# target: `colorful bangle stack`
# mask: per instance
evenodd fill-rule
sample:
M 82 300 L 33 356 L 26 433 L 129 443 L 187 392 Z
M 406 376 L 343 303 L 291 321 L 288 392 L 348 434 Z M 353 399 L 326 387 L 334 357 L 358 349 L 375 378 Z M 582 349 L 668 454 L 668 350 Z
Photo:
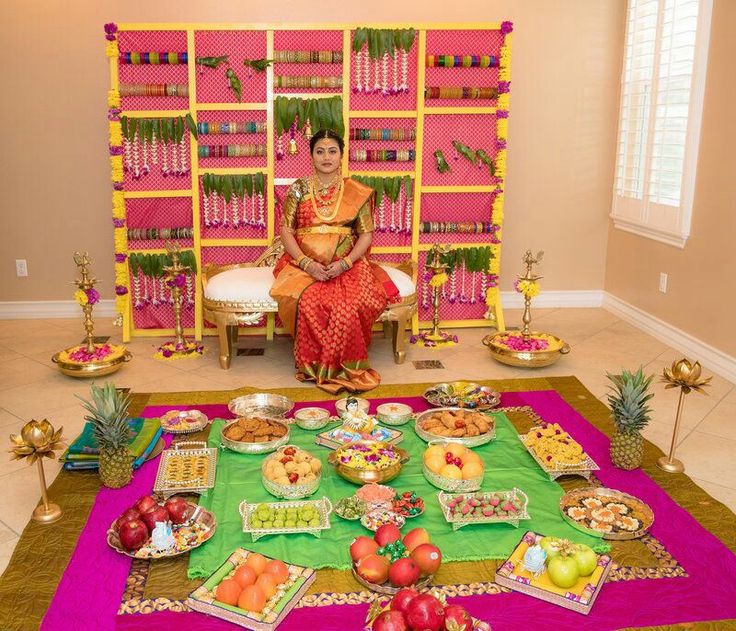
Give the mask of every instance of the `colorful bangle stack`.
M 306 255 L 303 255 L 296 260 L 296 265 L 305 272 L 311 262 L 313 262 L 313 259 Z
M 202 158 L 247 157 L 262 156 L 266 156 L 267 148 L 265 144 L 238 144 L 234 145 L 198 145 L 198 156 Z
M 342 51 L 334 50 L 316 50 L 298 51 L 283 50 L 279 51 L 274 51 L 274 62 L 279 63 L 342 63 L 343 59 Z
M 347 272 L 349 270 L 353 267 L 353 263 L 348 257 L 344 257 L 340 259 L 340 264 L 343 270 L 343 272 Z
M 420 222 L 420 233 L 428 234 L 435 233 L 457 233 L 474 234 L 493 233 L 500 229 L 498 225 L 491 222 Z
M 350 149 L 350 161 L 359 162 L 413 162 L 415 159 L 415 149 Z
M 486 68 L 498 66 L 498 58 L 492 55 L 434 55 L 428 54 L 426 57 L 426 67 L 442 67 L 449 68 L 453 67 L 474 68 Z
M 267 123 L 251 121 L 245 122 L 232 122 L 205 121 L 197 123 L 197 130 L 198 134 L 203 135 L 232 134 L 246 134 L 265 133 L 267 130 Z
M 146 65 L 184 65 L 188 64 L 188 52 L 162 52 L 154 51 L 146 52 L 130 51 L 128 52 L 120 52 L 119 59 L 119 64 Z
M 396 141 L 413 141 L 416 137 L 416 129 L 380 129 L 352 128 L 350 131 L 350 140 L 357 140 Z
M 146 240 L 169 239 L 189 239 L 193 238 L 193 228 L 189 227 L 184 227 L 180 228 L 128 228 L 126 237 L 130 240 Z
M 324 88 L 341 88 L 343 84 L 343 80 L 342 76 L 296 76 L 274 75 L 274 88 L 311 88 L 315 89 Z
M 161 97 L 168 96 L 189 97 L 188 84 L 164 83 L 166 84 L 153 84 L 149 83 L 143 84 L 126 84 L 119 85 L 119 92 L 121 97 L 148 96 Z
M 444 86 L 440 87 L 434 86 L 427 86 L 425 89 L 425 99 L 497 99 L 499 90 L 495 87 L 460 87 Z

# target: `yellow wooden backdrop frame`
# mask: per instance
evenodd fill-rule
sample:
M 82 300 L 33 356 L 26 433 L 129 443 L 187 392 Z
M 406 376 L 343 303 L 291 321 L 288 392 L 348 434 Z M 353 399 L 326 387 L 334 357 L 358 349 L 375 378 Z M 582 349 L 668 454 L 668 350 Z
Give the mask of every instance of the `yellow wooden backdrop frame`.
M 387 246 L 371 248 L 374 254 L 411 254 L 412 261 L 417 262 L 419 253 L 431 249 L 431 244 L 419 244 L 419 230 L 422 193 L 471 193 L 494 192 L 496 186 L 422 186 L 424 116 L 442 114 L 495 114 L 498 107 L 425 107 L 424 90 L 426 61 L 426 33 L 432 30 L 499 30 L 502 23 L 466 23 L 321 23 L 284 25 L 272 23 L 249 24 L 245 23 L 118 23 L 118 31 L 187 31 L 189 110 L 127 110 L 123 112 L 127 117 L 154 118 L 190 115 L 197 122 L 200 111 L 267 111 L 267 168 L 199 168 L 197 143 L 190 142 L 191 188 L 183 190 L 124 191 L 124 199 L 171 197 L 192 197 L 193 249 L 196 261 L 194 328 L 185 328 L 185 334 L 194 336 L 199 341 L 203 335 L 217 335 L 216 329 L 208 330 L 204 327 L 202 305 L 202 247 L 220 246 L 245 247 L 267 247 L 274 239 L 274 187 L 286 183 L 273 177 L 274 167 L 273 64 L 267 68 L 267 98 L 265 103 L 197 103 L 196 94 L 195 31 L 266 31 L 267 44 L 266 59 L 274 58 L 274 31 L 312 30 L 343 31 L 343 119 L 348 130 L 350 118 L 416 118 L 416 136 L 414 169 L 401 171 L 364 171 L 348 169 L 350 134 L 346 134 L 342 173 L 377 176 L 413 176 L 412 237 L 411 246 Z M 416 110 L 350 110 L 351 84 L 351 31 L 364 27 L 392 29 L 414 28 L 417 32 Z M 271 192 L 267 197 L 267 236 L 263 239 L 205 239 L 201 238 L 199 176 L 205 172 L 219 174 L 245 174 L 263 172 L 270 184 Z M 153 328 L 140 329 L 133 326 L 132 300 L 128 299 L 123 316 L 123 341 L 128 342 L 132 336 L 152 337 L 173 335 L 173 329 Z M 266 335 L 269 340 L 284 330 L 275 328 L 275 314 L 267 314 L 266 327 L 248 327 L 243 330 L 244 334 Z M 470 319 L 466 320 L 442 320 L 442 326 L 456 328 L 494 326 L 493 319 Z M 497 330 L 505 329 L 500 293 L 491 309 Z M 109 59 L 112 90 L 119 90 L 119 58 L 115 56 Z M 308 98 L 330 98 L 337 93 L 290 93 L 286 96 Z M 431 327 L 431 321 L 419 321 L 416 313 L 412 321 L 412 332 Z M 452 247 L 471 247 L 481 245 L 477 242 L 456 242 Z M 128 252 L 160 253 L 161 249 L 129 249 Z M 507 34 L 505 43 L 510 54 L 511 34 Z M 497 235 L 501 239 L 503 226 L 501 221 Z M 500 244 L 494 251 L 500 260 Z M 418 270 L 413 280 L 417 280 Z

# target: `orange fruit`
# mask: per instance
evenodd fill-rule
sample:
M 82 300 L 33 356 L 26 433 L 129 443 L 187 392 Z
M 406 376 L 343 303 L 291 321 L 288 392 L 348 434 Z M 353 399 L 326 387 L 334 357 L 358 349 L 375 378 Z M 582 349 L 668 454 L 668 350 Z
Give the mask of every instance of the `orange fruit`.
M 439 473 L 440 471 L 446 464 L 445 458 L 442 456 L 436 457 L 434 456 L 424 461 L 428 469 L 434 473 Z
M 475 462 L 471 461 L 466 463 L 462 468 L 462 478 L 465 480 L 473 478 L 477 478 L 483 475 L 484 471 L 483 465 L 479 462 Z
M 483 464 L 482 458 L 476 453 L 469 449 L 461 458 L 463 465 L 470 462 L 475 462 Z
M 265 606 L 267 599 L 261 588 L 256 585 L 251 585 L 243 589 L 237 602 L 237 606 L 242 609 L 253 612 L 261 612 Z
M 439 474 L 443 477 L 460 480 L 464 477 L 461 469 L 457 466 L 453 464 L 446 464 L 440 469 Z
M 431 445 L 424 451 L 423 458 L 425 462 L 430 458 L 437 457 L 444 459 L 445 450 L 442 446 L 438 445 Z
M 239 567 L 232 578 L 239 584 L 241 588 L 244 588 L 255 583 L 257 576 L 254 569 L 244 564 Z
M 264 570 L 264 574 L 269 574 L 273 576 L 278 584 L 286 582 L 289 577 L 289 573 L 288 566 L 281 560 L 274 559 L 268 562 Z
M 216 587 L 215 596 L 216 600 L 225 604 L 232 605 L 238 604 L 239 597 L 241 594 L 242 589 L 236 581 L 232 579 L 225 579 Z
M 277 580 L 273 575 L 264 572 L 257 578 L 255 585 L 261 589 L 265 595 L 266 599 L 270 599 L 277 591 Z
M 258 553 L 250 553 L 246 559 L 245 565 L 251 568 L 255 573 L 258 577 L 263 571 L 268 561 L 264 556 Z
M 451 453 L 455 457 L 462 457 L 466 451 L 468 451 L 466 447 L 458 443 L 448 443 L 445 447 L 445 451 Z

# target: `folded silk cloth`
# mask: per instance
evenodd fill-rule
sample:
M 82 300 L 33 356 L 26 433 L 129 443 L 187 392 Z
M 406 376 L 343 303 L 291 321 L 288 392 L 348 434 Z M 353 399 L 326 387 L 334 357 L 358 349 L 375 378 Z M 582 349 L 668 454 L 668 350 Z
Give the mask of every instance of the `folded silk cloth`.
M 84 427 L 82 432 L 69 447 L 68 454 L 73 455 L 86 454 L 95 456 L 99 455 L 99 447 L 94 436 L 93 423 L 87 422 Z M 139 433 L 144 423 L 144 418 L 133 418 L 128 421 L 130 428 L 130 442 L 132 443 Z

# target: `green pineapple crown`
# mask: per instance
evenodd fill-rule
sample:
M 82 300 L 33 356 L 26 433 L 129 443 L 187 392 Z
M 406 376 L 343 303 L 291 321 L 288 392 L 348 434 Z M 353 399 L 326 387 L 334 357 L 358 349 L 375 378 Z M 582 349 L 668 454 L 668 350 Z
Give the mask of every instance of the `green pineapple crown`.
M 641 367 L 634 373 L 624 369 L 620 374 L 607 373 L 607 377 L 612 383 L 607 399 L 613 415 L 613 419 L 617 430 L 627 432 L 640 431 L 648 424 L 652 410 L 647 403 L 654 395 L 649 389 L 654 375 L 645 376 Z
M 111 382 L 107 382 L 102 387 L 91 385 L 92 400 L 88 401 L 77 395 L 82 402 L 84 408 L 89 414 L 85 416 L 85 420 L 93 424 L 93 433 L 101 449 L 112 449 L 127 448 L 129 440 L 130 430 L 128 423 L 128 409 L 130 402 L 130 397 L 119 392 Z

